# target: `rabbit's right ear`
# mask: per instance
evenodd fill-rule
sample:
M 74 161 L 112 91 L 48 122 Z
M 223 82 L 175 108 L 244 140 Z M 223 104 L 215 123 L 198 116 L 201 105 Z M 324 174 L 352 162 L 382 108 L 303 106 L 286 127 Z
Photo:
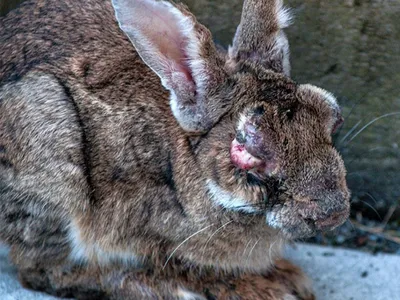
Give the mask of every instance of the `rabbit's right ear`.
M 194 16 L 181 6 L 164 1 L 148 0 L 112 0 L 113 5 L 120 27 L 130 39 L 142 59 L 160 78 L 162 83 L 171 93 L 171 106 L 173 114 L 183 128 L 188 131 L 197 132 L 206 131 L 212 127 L 220 116 L 220 110 L 217 103 L 209 103 L 206 96 L 208 92 L 217 87 L 220 82 L 224 80 L 225 73 L 223 68 L 224 62 L 219 58 L 210 32 L 202 25 L 197 22 Z
M 229 49 L 229 65 L 233 65 L 242 60 L 250 60 L 267 68 L 285 74 L 289 76 L 290 71 L 289 56 L 289 48 L 288 41 L 282 29 L 288 26 L 292 20 L 288 10 L 283 7 L 282 0 L 244 0 L 243 9 L 240 23 L 237 29 L 232 45 Z

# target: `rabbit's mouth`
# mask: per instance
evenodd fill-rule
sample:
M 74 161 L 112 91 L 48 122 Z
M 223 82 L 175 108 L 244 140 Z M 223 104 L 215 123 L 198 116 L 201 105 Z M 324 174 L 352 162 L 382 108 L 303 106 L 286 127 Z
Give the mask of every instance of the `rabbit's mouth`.
M 332 230 L 341 225 L 345 222 L 349 215 L 350 204 L 346 204 L 324 211 L 323 211 L 319 205 L 314 202 L 308 203 L 294 201 L 290 201 L 283 204 L 278 204 L 266 213 L 266 221 L 268 225 L 276 229 L 278 229 L 288 238 L 304 238 L 312 236 L 319 232 L 328 231 Z
M 318 202 L 300 202 L 293 199 L 287 199 L 286 201 L 270 199 L 273 203 L 265 203 L 265 205 L 255 205 L 244 199 L 225 190 L 212 180 L 208 180 L 207 183 L 208 190 L 212 201 L 219 206 L 232 211 L 249 214 L 256 214 L 261 216 L 265 215 L 266 225 L 278 230 L 282 233 L 284 237 L 291 239 L 309 237 L 314 235 L 318 232 L 332 230 L 344 223 L 348 217 L 350 205 L 345 201 L 325 211 Z

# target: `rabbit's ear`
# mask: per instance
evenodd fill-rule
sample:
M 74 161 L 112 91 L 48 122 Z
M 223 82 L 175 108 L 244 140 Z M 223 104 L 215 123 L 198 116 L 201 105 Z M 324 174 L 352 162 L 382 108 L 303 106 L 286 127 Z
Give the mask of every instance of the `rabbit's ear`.
M 245 0 L 243 6 L 241 21 L 237 29 L 232 45 L 229 49 L 229 53 L 230 63 L 234 64 L 242 60 L 252 60 L 271 70 L 289 75 L 290 71 L 289 56 L 289 47 L 287 38 L 282 29 L 290 25 L 291 17 L 288 10 L 283 7 L 282 0 Z
M 162 84 L 171 92 L 171 106 L 174 116 L 185 130 L 194 132 L 205 131 L 212 127 L 218 117 L 216 111 L 215 103 L 207 103 L 206 93 L 215 88 L 224 77 L 223 62 L 218 55 L 210 32 L 202 25 L 197 22 L 194 16 L 181 6 L 164 1 L 146 0 L 113 0 L 112 2 L 120 27 L 127 35 L 143 60 L 161 79 Z

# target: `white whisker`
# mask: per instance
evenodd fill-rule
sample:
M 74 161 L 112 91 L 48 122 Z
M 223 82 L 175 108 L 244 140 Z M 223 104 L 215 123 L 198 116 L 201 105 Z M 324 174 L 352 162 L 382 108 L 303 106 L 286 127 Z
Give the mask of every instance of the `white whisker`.
M 245 256 L 245 253 L 249 245 L 252 241 L 252 239 L 250 239 L 247 243 L 244 249 L 242 256 Z
M 380 219 L 382 222 L 382 218 L 378 211 L 370 204 L 367 202 L 360 199 L 359 201 L 360 201 L 364 204 L 368 206 L 371 210 L 375 212 L 375 213 Z
M 234 221 L 232 220 L 231 220 L 227 222 L 214 231 L 207 240 L 203 248 L 202 255 L 203 258 L 204 254 L 204 253 L 209 242 L 215 234 L 216 234 L 226 226 Z
M 214 225 L 212 224 L 211 224 L 207 226 L 198 231 L 191 235 L 178 245 L 169 256 L 166 261 L 164 265 L 163 264 L 163 268 L 164 270 L 167 264 L 179 247 L 180 247 L 191 238 L 205 230 Z
M 354 139 L 363 131 L 368 127 L 377 121 L 383 118 L 395 115 L 400 115 L 400 112 L 392 112 L 394 113 L 389 113 L 382 115 L 378 117 L 377 117 L 369 122 L 358 131 L 350 138 L 346 144 L 347 145 Z
M 270 243 L 269 252 L 269 256 L 270 262 L 272 267 L 275 268 L 272 258 L 272 249 L 274 245 L 278 240 L 275 240 L 271 245 Z
M 250 250 L 249 254 L 247 258 L 247 263 L 248 265 L 248 260 L 249 260 L 252 253 L 254 249 L 258 243 L 260 241 L 261 237 L 257 239 L 257 240 Z
M 339 144 L 340 145 L 352 134 L 362 121 L 363 120 L 359 120 L 345 135 L 340 141 Z

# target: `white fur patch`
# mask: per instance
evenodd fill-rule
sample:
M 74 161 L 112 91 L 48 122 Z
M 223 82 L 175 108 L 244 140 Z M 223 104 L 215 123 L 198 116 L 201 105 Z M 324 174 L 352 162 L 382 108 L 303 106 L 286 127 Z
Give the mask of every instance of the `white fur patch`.
M 323 99 L 334 109 L 339 109 L 339 106 L 336 99 L 333 95 L 333 94 L 323 89 L 310 84 L 304 84 L 303 87 L 304 88 L 308 89 L 318 94 L 320 94 Z
M 207 299 L 200 295 L 186 290 L 181 288 L 179 288 L 177 292 L 177 295 L 178 299 L 183 300 L 205 300 Z
M 276 45 L 277 49 L 282 51 L 283 53 L 283 59 L 282 63 L 283 71 L 285 75 L 290 76 L 290 72 L 291 68 L 290 65 L 290 58 L 289 43 L 285 33 L 282 31 L 280 31 L 276 39 Z
M 238 123 L 237 128 L 238 131 L 242 131 L 244 130 L 244 126 L 247 120 L 247 118 L 245 114 L 240 114 Z
M 299 299 L 295 296 L 290 294 L 286 294 L 283 296 L 283 300 L 297 300 Z
M 276 12 L 278 24 L 281 29 L 284 28 L 285 28 L 291 25 L 293 17 L 289 9 L 283 6 L 283 1 L 279 0 L 278 2 L 277 0 L 277 7 L 276 5 L 277 10 Z
M 101 265 L 106 265 L 112 262 L 118 261 L 126 265 L 137 265 L 139 261 L 133 253 L 125 251 L 120 251 L 110 252 L 102 250 L 98 245 L 94 244 L 89 244 L 83 241 L 78 225 L 73 221 L 69 224 L 68 235 L 71 248 L 71 252 L 69 258 L 72 261 L 78 263 L 85 263 L 91 261 L 95 261 Z
M 74 261 L 75 262 L 86 262 L 88 259 L 86 251 L 87 251 L 87 245 L 82 241 L 80 236 L 80 232 L 78 228 L 73 221 L 72 221 L 69 226 L 68 231 L 68 238 L 70 242 L 71 251 L 70 254 L 70 260 Z
M 247 201 L 228 192 L 224 190 L 211 180 L 207 180 L 207 187 L 213 201 L 218 205 L 231 210 L 242 211 L 250 213 L 256 212 L 256 209 L 250 206 L 250 205 Z
M 177 120 L 180 120 L 181 111 L 179 107 L 179 100 L 178 100 L 176 95 L 174 91 L 175 90 L 170 90 L 170 104 L 171 110 L 174 116 Z M 163 84 L 165 87 L 167 86 Z
M 270 211 L 266 213 L 266 222 L 269 226 L 273 228 L 278 229 L 282 228 L 282 224 L 279 217 L 277 213 L 272 211 Z

